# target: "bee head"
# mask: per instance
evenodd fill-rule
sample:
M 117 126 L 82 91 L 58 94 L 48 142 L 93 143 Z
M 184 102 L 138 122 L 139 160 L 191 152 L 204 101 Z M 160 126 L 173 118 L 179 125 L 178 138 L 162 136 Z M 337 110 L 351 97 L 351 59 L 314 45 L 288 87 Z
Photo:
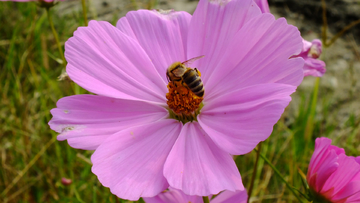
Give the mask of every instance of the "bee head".
M 168 82 L 173 81 L 180 81 L 187 68 L 182 64 L 179 62 L 174 62 L 167 70 L 166 76 L 168 81 Z

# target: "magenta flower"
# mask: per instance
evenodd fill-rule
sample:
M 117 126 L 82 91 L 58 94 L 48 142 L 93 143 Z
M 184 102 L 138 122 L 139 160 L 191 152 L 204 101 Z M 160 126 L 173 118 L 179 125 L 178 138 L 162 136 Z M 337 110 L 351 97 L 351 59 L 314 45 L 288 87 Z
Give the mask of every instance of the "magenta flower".
M 187 195 L 207 196 L 224 190 L 235 191 L 244 189 L 239 172 L 231 156 L 249 153 L 259 142 L 268 138 L 272 131 L 273 126 L 278 120 L 291 99 L 290 95 L 294 92 L 303 79 L 303 58 L 289 58 L 300 53 L 302 45 L 301 37 L 297 28 L 287 24 L 284 18 L 276 20 L 271 14 L 263 14 L 252 0 L 236 0 L 230 1 L 216 0 L 201 0 L 193 16 L 185 12 L 161 12 L 145 10 L 132 11 L 118 21 L 116 27 L 106 22 L 91 21 L 88 27 L 80 27 L 65 44 L 65 56 L 68 62 L 67 69 L 70 78 L 78 84 L 96 95 L 75 95 L 58 100 L 57 107 L 51 111 L 53 118 L 49 123 L 51 128 L 60 133 L 57 140 L 67 140 L 71 147 L 95 151 L 91 158 L 93 164 L 92 171 L 103 185 L 110 188 L 111 192 L 124 199 L 136 200 L 140 197 L 153 197 L 170 186 L 183 191 Z M 192 63 L 191 68 L 197 68 L 200 72 L 205 91 L 203 101 L 196 106 L 191 100 L 200 100 L 190 91 L 186 95 L 171 88 L 172 82 L 168 83 L 166 76 L 167 68 L 175 62 L 182 62 L 198 56 L 206 56 Z M 194 110 L 189 114 L 181 111 L 182 107 Z M 168 102 L 176 107 L 177 113 L 168 107 Z M 180 87 L 187 90 L 186 85 Z
M 319 39 L 315 39 L 311 42 L 307 41 L 303 39 L 303 48 L 300 54 L 292 56 L 295 57 L 302 57 L 305 61 L 304 67 L 303 68 L 304 72 L 304 76 L 309 76 L 322 77 L 323 75 L 326 71 L 326 66 L 325 62 L 318 59 L 320 56 L 322 52 L 322 44 L 320 40 Z M 268 4 L 267 0 L 254 0 L 260 8 L 263 13 L 270 13 L 269 5 Z
M 356 157 L 346 156 L 344 149 L 331 145 L 331 140 L 327 138 L 316 138 L 315 149 L 310 162 L 307 174 L 307 181 L 310 188 L 311 196 L 315 202 L 347 203 L 354 202 L 360 202 L 360 157 L 354 158 Z
M 152 197 L 144 198 L 145 203 L 198 203 L 203 203 L 203 200 L 201 196 L 192 196 L 184 194 L 182 191 L 174 189 L 175 188 L 169 188 L 169 190 L 162 192 L 156 196 Z M 210 203 L 246 203 L 248 197 L 246 189 L 241 191 L 234 191 L 236 192 L 228 191 L 224 191 L 222 192 L 214 198 L 210 200 Z
M 318 59 L 318 58 L 322 52 L 322 44 L 320 40 L 319 39 L 315 39 L 311 42 L 309 42 L 303 39 L 303 48 L 300 54 L 293 57 L 299 57 L 297 56 L 304 58 L 305 62 L 303 69 L 304 69 L 304 76 L 309 76 L 309 75 L 317 77 L 322 77 L 323 75 L 326 71 L 325 66 L 326 66 L 325 62 Z

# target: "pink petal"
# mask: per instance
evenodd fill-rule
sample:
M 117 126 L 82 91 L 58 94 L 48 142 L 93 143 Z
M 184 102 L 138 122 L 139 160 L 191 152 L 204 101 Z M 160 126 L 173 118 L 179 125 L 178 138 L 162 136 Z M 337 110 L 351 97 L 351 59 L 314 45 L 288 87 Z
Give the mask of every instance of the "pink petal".
M 162 78 L 165 83 L 166 80 L 166 69 L 172 64 L 177 61 L 183 62 L 187 60 L 186 51 L 186 45 L 188 30 L 188 26 L 190 22 L 191 15 L 185 12 L 178 12 L 172 11 L 162 14 L 155 10 L 150 11 L 148 10 L 140 10 L 136 11 L 131 11 L 127 13 L 126 17 L 121 18 L 116 25 L 122 32 L 135 39 L 136 39 L 148 55 L 155 66 L 158 73 Z
M 241 191 L 234 191 L 236 192 L 229 191 L 225 191 L 216 196 L 216 197 L 209 202 L 213 203 L 247 203 L 247 199 L 248 197 L 246 189 Z
M 340 191 L 333 197 L 332 196 L 332 201 L 337 201 L 346 199 L 346 202 L 359 202 L 360 200 L 360 180 L 356 181 L 354 181 L 349 183 Z
M 322 51 L 322 44 L 320 40 L 319 39 L 315 39 L 310 42 L 303 39 L 303 47 L 301 53 L 292 57 L 302 57 L 305 61 L 304 68 L 303 66 L 304 72 L 304 76 L 307 76 L 322 77 L 323 75 L 326 71 L 325 66 L 326 66 L 325 62 L 322 61 L 318 59 L 317 58 L 321 55 Z
M 200 0 L 191 20 L 189 31 L 187 46 L 187 57 L 188 59 L 204 55 L 204 58 L 193 63 L 192 67 L 196 67 L 201 71 L 204 85 L 208 79 L 208 76 L 224 56 L 224 53 L 230 44 L 234 43 L 233 38 L 242 27 L 253 17 L 261 14 L 260 10 L 252 0 L 236 0 L 228 1 L 216 0 L 218 1 L 210 0 Z
M 325 66 L 326 66 L 325 62 L 318 59 L 311 58 L 307 58 L 305 59 L 304 70 L 304 76 L 311 76 L 309 75 L 316 77 L 322 77 L 326 71 Z
M 355 161 L 360 164 L 360 156 L 356 157 L 355 156 Z
M 90 150 L 94 150 L 107 138 L 111 135 L 124 129 L 141 124 L 151 123 L 167 116 L 168 112 L 164 108 L 147 103 L 138 101 L 124 100 L 94 95 L 76 95 L 74 96 L 64 97 L 57 102 L 57 108 L 51 110 L 53 117 L 49 123 L 51 129 L 59 133 L 58 140 L 63 140 L 67 139 L 70 145 L 75 148 Z
M 99 180 L 105 187 L 109 187 L 112 193 L 123 199 L 137 200 L 141 197 L 152 197 L 164 190 L 169 186 L 163 175 L 163 167 L 166 159 L 170 151 L 180 132 L 182 124 L 175 120 L 171 119 L 165 119 L 145 125 L 129 128 L 111 136 L 102 143 L 97 149 L 91 158 L 93 165 L 92 172 L 97 175 Z
M 270 13 L 269 5 L 268 4 L 268 0 L 254 0 L 259 7 L 261 9 L 262 13 Z
M 334 150 L 330 151 L 324 156 L 323 156 L 321 164 L 319 165 L 317 170 L 316 173 L 317 175 L 315 183 L 315 187 L 312 185 L 315 190 L 315 191 L 320 192 L 328 179 L 339 167 L 338 158 L 338 157 Z
M 360 166 L 355 157 L 346 156 L 344 149 L 331 145 L 331 140 L 327 138 L 317 138 L 315 142 L 315 150 L 311 159 L 307 175 L 307 180 L 311 189 L 316 191 L 320 195 L 332 202 L 337 203 L 358 202 L 360 199 L 359 195 L 360 193 Z
M 164 175 L 169 182 L 170 186 L 183 191 L 185 194 L 190 195 L 206 196 L 212 194 L 216 194 L 223 190 L 230 190 L 232 191 L 244 189 L 240 175 L 234 162 L 231 156 L 217 147 L 201 128 L 197 122 L 185 124 L 179 136 L 166 161 L 164 168 Z
M 331 139 L 323 137 L 321 138 L 317 138 L 315 141 L 315 149 L 311 158 L 308 168 L 307 176 L 309 176 L 312 174 L 316 173 L 321 164 L 322 158 L 324 154 L 325 153 L 326 153 L 328 148 L 331 144 Z
M 107 22 L 90 21 L 88 27 L 81 27 L 74 32 L 74 36 L 67 41 L 65 45 L 65 56 L 68 62 L 67 71 L 71 79 L 81 86 L 90 91 L 97 94 L 116 98 L 148 101 L 165 104 L 166 83 L 160 79 L 161 77 L 157 72 L 149 57 L 141 47 L 137 41 L 127 36 Z
M 328 150 L 332 150 L 336 152 L 334 153 L 338 154 L 336 155 L 345 154 L 345 150 L 342 148 L 340 148 L 336 146 L 330 145 L 329 147 L 328 145 Z
M 332 196 L 333 195 L 334 195 L 344 188 L 348 183 L 352 181 L 355 176 L 359 173 L 360 169 L 360 165 L 355 161 L 353 157 L 348 157 L 344 154 L 340 154 L 339 157 L 339 166 L 338 170 L 331 175 L 326 182 L 323 187 L 321 193 L 324 193 L 334 187 L 333 192 Z
M 303 54 L 305 55 L 303 56 L 306 56 L 310 49 L 312 45 L 312 42 L 306 41 L 308 40 L 303 39 L 303 47 L 301 52 L 300 55 Z M 321 44 L 321 41 L 320 42 Z
M 324 160 L 328 158 L 330 160 L 334 158 L 328 157 L 330 150 L 333 150 L 336 154 L 337 155 L 341 154 L 345 154 L 345 150 L 331 145 L 331 139 L 323 137 L 321 138 L 317 138 L 315 142 L 315 149 L 310 161 L 308 172 L 307 176 L 311 176 L 309 175 L 316 173 L 323 164 Z M 337 159 L 335 163 L 338 163 Z
M 224 52 L 220 61 L 214 65 L 209 75 L 204 75 L 205 95 L 205 99 L 211 100 L 214 97 L 220 96 L 225 92 L 233 91 L 241 88 L 253 85 L 267 83 L 283 83 L 298 86 L 301 82 L 303 78 L 303 66 L 304 62 L 302 58 L 298 58 L 288 59 L 292 56 L 299 53 L 302 47 L 302 39 L 297 28 L 287 24 L 285 19 L 281 18 L 277 20 L 270 14 L 263 14 L 253 18 L 242 27 L 230 41 L 231 41 Z
M 296 87 L 288 85 L 275 83 L 273 84 L 262 84 L 249 87 L 232 92 L 229 92 L 205 104 L 198 117 L 198 121 L 204 130 L 221 149 L 232 154 L 244 154 L 250 152 L 259 142 L 268 138 L 273 130 L 273 126 L 278 120 L 291 99 L 289 95 L 295 91 Z
M 178 190 L 170 187 L 168 191 L 165 191 L 161 193 L 154 197 L 144 198 L 143 198 L 146 203 L 203 203 L 202 197 L 200 196 L 192 196 L 184 194 L 181 190 Z
M 124 17 L 120 18 L 117 22 L 116 27 L 125 34 L 130 37 L 138 41 L 136 36 L 130 25 L 128 20 L 127 17 Z M 131 12 L 137 12 L 135 11 L 128 11 Z

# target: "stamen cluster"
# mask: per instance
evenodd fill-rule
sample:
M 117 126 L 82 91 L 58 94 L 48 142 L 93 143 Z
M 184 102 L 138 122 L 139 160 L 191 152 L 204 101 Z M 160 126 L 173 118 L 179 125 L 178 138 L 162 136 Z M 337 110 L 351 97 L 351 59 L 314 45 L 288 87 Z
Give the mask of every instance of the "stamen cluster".
M 196 96 L 189 88 L 184 85 L 183 85 L 181 81 L 170 81 L 168 85 L 167 86 L 169 91 L 166 95 L 167 100 L 167 104 L 174 114 L 170 116 L 173 117 L 178 120 L 182 121 L 184 123 L 191 121 L 196 120 L 196 117 L 199 112 L 199 108 L 203 99 L 203 98 Z

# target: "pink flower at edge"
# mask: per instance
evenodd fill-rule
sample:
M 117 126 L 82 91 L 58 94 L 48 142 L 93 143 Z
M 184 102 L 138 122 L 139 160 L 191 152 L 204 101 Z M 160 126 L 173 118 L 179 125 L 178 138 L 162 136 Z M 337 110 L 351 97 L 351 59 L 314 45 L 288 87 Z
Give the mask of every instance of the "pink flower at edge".
M 356 157 L 346 156 L 344 149 L 331 145 L 331 139 L 325 138 L 317 138 L 315 142 L 315 149 L 308 168 L 307 177 L 307 181 L 314 199 L 314 202 L 321 202 L 326 201 L 334 203 L 341 203 L 360 202 L 360 157 L 354 158 Z
M 325 66 L 326 66 L 325 62 L 318 59 L 322 52 L 322 44 L 320 40 L 319 39 L 315 39 L 311 42 L 309 42 L 303 39 L 303 48 L 300 54 L 292 57 L 301 57 L 305 60 L 304 69 L 304 76 L 309 76 L 309 75 L 317 77 L 322 77 L 323 75 L 326 71 Z
M 137 200 L 141 197 L 153 197 L 170 186 L 183 191 L 187 195 L 207 196 L 224 190 L 235 191 L 244 189 L 240 174 L 231 156 L 249 153 L 260 142 L 268 138 L 273 128 L 291 99 L 290 95 L 294 92 L 303 79 L 303 58 L 289 58 L 301 52 L 302 40 L 297 28 L 287 24 L 284 18 L 276 20 L 271 14 L 262 14 L 258 6 L 251 0 L 235 0 L 231 1 L 213 0 L 200 0 L 193 16 L 185 12 L 161 12 L 145 10 L 132 11 L 118 21 L 116 27 L 106 22 L 90 21 L 88 27 L 80 27 L 65 44 L 65 56 L 68 62 L 67 71 L 71 79 L 84 88 L 98 95 L 76 95 L 60 99 L 57 103 L 57 108 L 51 110 L 53 117 L 49 124 L 52 129 L 60 133 L 57 140 L 67 140 L 71 147 L 95 151 L 91 158 L 93 164 L 92 171 L 103 185 L 110 188 L 111 192 L 123 199 Z M 187 60 L 202 55 L 206 56 L 190 65 L 200 70 L 205 92 L 202 108 L 195 121 L 184 123 L 170 117 L 166 100 L 167 87 L 166 70 L 174 62 Z
M 322 52 L 322 44 L 320 40 L 319 39 L 315 39 L 311 42 L 307 41 L 303 39 L 303 48 L 300 54 L 292 56 L 295 57 L 302 57 L 305 61 L 304 68 L 303 66 L 304 72 L 304 76 L 307 76 L 322 77 L 323 75 L 326 71 L 326 65 L 324 61 L 318 59 L 320 56 Z M 270 13 L 270 12 L 269 6 L 267 0 L 254 0 L 261 9 L 262 13 Z
M 164 191 L 154 197 L 148 197 L 143 199 L 147 203 L 203 203 L 203 200 L 201 196 L 192 196 L 184 194 L 182 191 L 172 188 L 170 188 L 166 191 Z M 236 192 L 228 191 L 224 191 L 222 192 L 214 198 L 210 199 L 212 197 L 209 197 L 210 201 L 210 203 L 246 203 L 248 197 L 246 189 L 241 191 L 234 191 Z

